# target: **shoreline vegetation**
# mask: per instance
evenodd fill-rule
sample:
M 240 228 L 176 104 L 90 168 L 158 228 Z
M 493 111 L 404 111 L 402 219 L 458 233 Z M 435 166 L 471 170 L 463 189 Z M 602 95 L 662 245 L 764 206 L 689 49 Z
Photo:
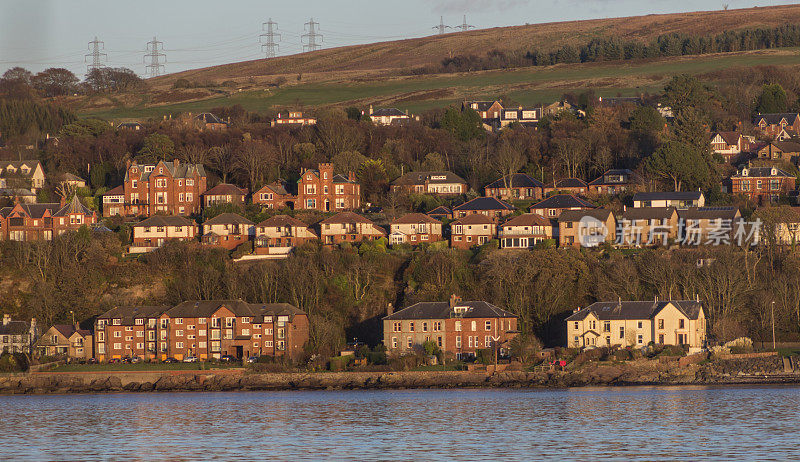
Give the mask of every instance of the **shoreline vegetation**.
M 495 371 L 491 365 L 484 370 L 452 371 L 412 371 L 276 372 L 262 373 L 243 368 L 228 368 L 204 370 L 153 370 L 123 371 L 40 372 L 0 375 L 0 395 L 23 394 L 67 394 L 90 393 L 191 391 L 211 392 L 224 391 L 339 390 L 486 388 L 565 388 L 595 386 L 657 386 L 702 385 L 781 384 L 800 384 L 800 372 L 784 370 L 784 358 L 778 355 L 766 356 L 734 355 L 728 359 L 705 359 L 701 357 L 669 358 L 623 362 L 601 361 L 586 363 L 575 369 L 530 371 L 505 369 Z

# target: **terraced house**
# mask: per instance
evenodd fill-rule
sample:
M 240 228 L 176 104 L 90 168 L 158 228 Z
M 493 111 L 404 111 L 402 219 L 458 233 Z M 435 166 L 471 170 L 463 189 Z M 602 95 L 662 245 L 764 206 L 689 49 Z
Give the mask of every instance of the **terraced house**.
M 2 320 L 2 325 L 0 325 L 0 353 L 32 353 L 32 347 L 35 341 L 39 336 L 39 330 L 36 319 L 32 317 L 30 323 L 23 321 L 14 321 L 9 314 L 4 314 Z
M 139 164 L 135 161 L 127 166 L 125 174 L 123 187 L 124 193 L 124 215 L 149 217 L 158 213 L 174 215 L 189 215 L 199 213 L 202 205 L 201 198 L 206 191 L 207 177 L 202 164 L 185 164 L 176 159 L 172 162 L 160 161 L 155 164 Z
M 352 210 L 361 207 L 360 190 L 360 184 L 356 181 L 354 172 L 350 172 L 347 177 L 340 174 L 334 174 L 334 166 L 330 163 L 321 163 L 318 169 L 303 169 L 298 184 L 298 192 L 295 209 L 317 210 L 326 212 Z
M 577 309 L 566 321 L 567 339 L 566 346 L 576 348 L 615 347 L 642 347 L 651 342 L 662 345 L 688 345 L 691 351 L 699 351 L 706 344 L 706 318 L 702 303 L 698 300 L 672 300 L 660 301 L 656 299 L 651 301 L 624 301 L 598 302 L 582 309 Z
M 84 226 L 91 226 L 97 222 L 97 216 L 95 212 L 83 205 L 77 196 L 73 196 L 69 203 L 20 204 L 0 209 L 0 240 L 25 241 L 49 240 L 68 231 L 75 231 Z
M 460 297 L 453 295 L 448 302 L 421 302 L 395 312 L 390 312 L 383 319 L 384 344 L 389 355 L 398 356 L 423 350 L 424 342 L 433 342 L 446 354 L 461 359 L 475 356 L 478 350 L 486 349 L 495 350 L 500 357 L 508 354 L 510 341 L 518 335 L 517 317 L 511 313 L 485 301 L 463 301 Z

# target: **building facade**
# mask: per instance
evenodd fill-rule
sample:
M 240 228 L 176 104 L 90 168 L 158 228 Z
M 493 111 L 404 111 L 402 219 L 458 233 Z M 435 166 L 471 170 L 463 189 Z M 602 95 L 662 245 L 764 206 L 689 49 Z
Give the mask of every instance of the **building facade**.
M 419 213 L 409 213 L 391 222 L 390 227 L 389 243 L 392 245 L 408 243 L 415 246 L 421 244 L 441 241 L 443 235 L 441 222 L 427 215 Z
M 504 249 L 530 249 L 542 242 L 553 239 L 553 226 L 550 220 L 535 214 L 528 213 L 510 219 L 498 227 L 498 236 L 500 243 L 500 247 Z
M 324 245 L 330 245 L 343 243 L 347 242 L 352 243 L 368 240 L 378 239 L 386 236 L 386 232 L 368 219 L 352 212 L 342 212 L 319 222 L 320 236 Z
M 285 256 L 295 247 L 303 244 L 309 241 L 318 239 L 317 234 L 307 225 L 303 222 L 287 215 L 276 215 L 257 224 L 255 228 L 256 237 L 255 240 L 255 253 L 259 255 L 280 255 Z
M 452 248 L 461 249 L 465 250 L 477 246 L 484 245 L 496 237 L 497 224 L 493 219 L 481 214 L 471 214 L 453 221 L 450 225 L 451 232 L 450 239 L 450 244 Z
M 228 250 L 233 250 L 243 244 L 253 241 L 255 237 L 255 226 L 253 222 L 235 213 L 223 213 L 202 223 L 202 229 L 201 242 L 205 245 L 215 246 L 224 248 Z
M 196 239 L 197 233 L 197 227 L 195 223 L 183 217 L 177 216 L 167 216 L 157 215 L 137 223 L 132 226 L 133 234 L 132 244 L 129 250 L 132 253 L 140 253 L 152 251 L 162 246 L 167 242 L 171 240 L 179 240 L 184 241 Z
M 354 210 L 361 207 L 360 185 L 355 178 L 355 174 L 351 171 L 346 178 L 339 174 L 334 174 L 333 164 L 329 163 L 319 164 L 319 169 L 303 169 L 298 184 L 298 194 L 295 209 L 317 210 L 325 212 Z
M 465 180 L 451 172 L 443 171 L 427 172 L 409 172 L 396 179 L 392 184 L 392 191 L 419 194 L 426 194 L 446 196 L 463 194 L 468 191 L 468 186 Z
M 69 203 L 16 204 L 12 207 L 0 209 L 0 240 L 25 241 L 50 240 L 68 231 L 76 231 L 83 226 L 91 226 L 97 222 L 97 214 L 83 205 L 77 196 L 73 196 Z
M 206 192 L 207 182 L 206 174 L 202 164 L 182 164 L 177 159 L 171 162 L 160 161 L 155 164 L 139 164 L 135 162 L 128 165 L 125 174 L 123 187 L 125 199 L 124 206 L 124 215 L 149 217 L 158 213 L 174 215 L 188 215 L 200 213 L 202 204 L 201 197 Z

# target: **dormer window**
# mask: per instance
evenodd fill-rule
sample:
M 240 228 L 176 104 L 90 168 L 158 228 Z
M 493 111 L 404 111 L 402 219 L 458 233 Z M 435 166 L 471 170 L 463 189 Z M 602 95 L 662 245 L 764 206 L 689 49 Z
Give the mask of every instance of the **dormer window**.
M 456 306 L 453 308 L 454 312 L 454 313 L 462 315 L 468 311 L 469 307 L 465 306 Z

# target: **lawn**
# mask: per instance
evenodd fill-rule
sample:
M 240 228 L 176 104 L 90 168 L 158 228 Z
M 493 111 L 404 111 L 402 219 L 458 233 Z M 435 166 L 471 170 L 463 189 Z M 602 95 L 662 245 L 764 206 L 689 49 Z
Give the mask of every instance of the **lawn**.
M 263 111 L 273 106 L 282 107 L 294 105 L 315 106 L 355 104 L 362 105 L 359 100 L 400 99 L 391 104 L 403 110 L 418 111 L 460 102 L 464 99 L 487 99 L 505 93 L 522 104 L 529 105 L 552 102 L 566 92 L 591 88 L 600 96 L 625 96 L 659 91 L 668 77 L 682 73 L 699 74 L 735 68 L 765 65 L 800 65 L 799 49 L 779 49 L 759 52 L 684 57 L 646 62 L 591 63 L 477 72 L 471 73 L 393 78 L 354 83 L 332 82 L 294 85 L 281 89 L 248 91 L 198 101 L 151 107 L 143 106 L 85 111 L 83 115 L 110 119 L 159 117 L 164 114 L 190 111 L 199 112 L 215 107 L 239 104 L 249 111 Z
M 206 362 L 190 363 L 174 363 L 140 362 L 142 363 L 130 364 L 117 363 L 113 364 L 102 363 L 100 364 L 67 364 L 58 366 L 55 368 L 47 370 L 47 372 L 99 372 L 122 371 L 169 371 L 192 370 L 201 370 L 222 369 L 241 368 L 241 364 L 229 363 L 210 363 Z

